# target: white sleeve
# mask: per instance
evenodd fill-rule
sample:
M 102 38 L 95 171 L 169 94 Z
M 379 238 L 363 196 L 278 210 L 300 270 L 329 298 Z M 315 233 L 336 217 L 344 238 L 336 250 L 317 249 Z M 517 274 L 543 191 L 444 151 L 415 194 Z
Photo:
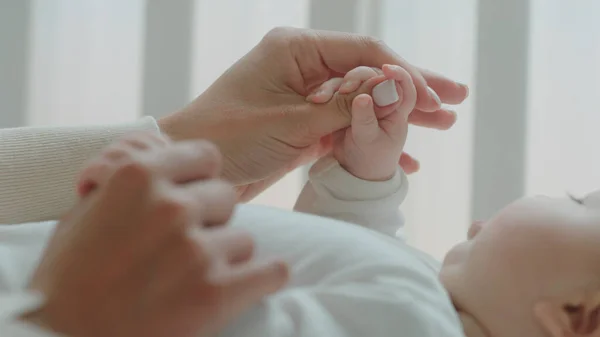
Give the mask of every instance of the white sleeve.
M 160 132 L 156 121 L 153 117 L 145 117 L 134 122 L 116 125 L 43 127 L 28 127 L 0 129 L 0 224 L 17 224 L 60 219 L 77 201 L 76 188 L 77 178 L 85 162 L 115 140 L 129 133 L 140 131 Z
M 0 293 L 0 336 L 5 337 L 61 337 L 53 333 L 48 332 L 32 324 L 19 320 L 19 316 L 35 309 L 41 304 L 41 297 L 34 294 L 22 292 L 23 293 Z
M 293 210 L 341 220 L 363 226 L 391 236 L 397 236 L 397 231 L 404 226 L 404 219 L 399 207 L 405 198 L 408 190 L 408 179 L 399 166 L 395 174 L 389 181 L 377 182 L 362 180 L 345 171 L 332 156 L 327 156 L 314 163 L 309 172 L 309 180 L 303 189 Z
M 318 336 L 335 337 L 387 337 L 391 336 L 414 337 L 463 337 L 461 325 L 447 298 L 433 284 L 430 278 L 407 278 L 400 274 L 403 269 L 393 265 L 373 265 L 358 267 L 352 280 L 331 284 L 323 284 L 313 287 L 289 289 L 268 298 L 257 307 L 250 310 L 228 328 L 220 337 L 262 337 L 266 336 L 289 337 L 314 337 Z M 344 279 L 353 271 L 347 271 Z

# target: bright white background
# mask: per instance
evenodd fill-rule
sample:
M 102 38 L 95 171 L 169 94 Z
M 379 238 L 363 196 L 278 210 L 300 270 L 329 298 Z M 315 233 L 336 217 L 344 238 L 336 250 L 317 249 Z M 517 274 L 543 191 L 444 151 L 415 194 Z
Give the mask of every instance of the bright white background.
M 408 221 L 407 234 L 412 243 L 440 258 L 450 246 L 464 238 L 467 226 L 474 214 L 481 214 L 472 208 L 474 197 L 480 202 L 506 186 L 514 186 L 511 198 L 524 193 L 559 195 L 568 190 L 580 195 L 600 186 L 600 161 L 596 155 L 595 146 L 600 143 L 600 112 L 596 102 L 600 89 L 600 2 L 593 0 L 566 1 L 558 0 L 532 0 L 522 34 L 529 36 L 529 43 L 522 56 L 527 72 L 514 73 L 514 82 L 526 86 L 526 107 L 521 111 L 509 111 L 523 117 L 516 124 L 526 126 L 524 140 L 519 146 L 525 149 L 526 158 L 516 158 L 523 183 L 516 182 L 513 175 L 502 175 L 502 169 L 488 168 L 499 173 L 492 183 L 478 181 L 472 170 L 478 159 L 472 150 L 477 142 L 475 129 L 492 109 L 478 109 L 493 99 L 513 100 L 509 82 L 491 97 L 477 95 L 478 88 L 495 85 L 497 76 L 477 77 L 478 71 L 500 75 L 514 71 L 511 64 L 502 62 L 502 56 L 488 69 L 478 68 L 486 54 L 485 44 L 478 45 L 481 28 L 479 16 L 491 17 L 500 12 L 493 6 L 508 6 L 521 0 L 498 2 L 465 0 L 195 0 L 193 7 L 190 44 L 190 64 L 182 65 L 189 70 L 189 100 L 202 91 L 228 67 L 251 48 L 272 27 L 283 25 L 300 27 L 338 25 L 378 36 L 411 62 L 443 73 L 471 85 L 473 91 L 468 101 L 458 108 L 459 122 L 451 131 L 443 132 L 411 128 L 407 150 L 422 160 L 422 171 L 410 178 L 411 190 L 407 202 L 402 206 Z M 21 110 L 3 107 L 8 113 L 23 115 L 21 124 L 34 125 L 92 124 L 129 121 L 143 114 L 145 45 L 154 36 L 147 36 L 146 11 L 152 0 L 31 0 L 29 12 L 26 101 Z M 303 172 L 298 170 L 253 202 L 290 208 L 302 184 Z M 490 151 L 510 155 L 513 150 L 503 148 L 506 137 L 514 137 L 509 126 L 502 126 L 503 136 L 482 145 Z M 511 36 L 502 37 L 504 23 L 507 33 L 519 15 L 508 11 L 506 17 L 498 18 L 495 37 L 502 43 L 510 43 Z M 332 22 L 320 22 L 310 15 L 324 10 Z M 349 12 L 326 3 L 335 2 L 351 6 L 358 5 Z M 0 0 L 1 8 L 11 8 L 18 0 Z M 478 186 L 489 186 L 485 193 L 474 195 Z M 490 201 L 488 208 L 497 209 L 500 205 Z M 170 87 L 168 82 L 164 84 L 166 98 Z M 499 130 L 485 129 L 477 131 L 485 133 Z

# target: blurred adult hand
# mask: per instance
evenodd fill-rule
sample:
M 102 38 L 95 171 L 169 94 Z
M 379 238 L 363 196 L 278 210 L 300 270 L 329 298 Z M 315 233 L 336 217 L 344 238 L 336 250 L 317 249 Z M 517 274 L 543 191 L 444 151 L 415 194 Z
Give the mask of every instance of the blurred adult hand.
M 394 52 L 382 41 L 366 36 L 335 32 L 290 28 L 277 28 L 268 33 L 260 43 L 223 74 L 218 80 L 187 107 L 160 120 L 161 129 L 175 139 L 207 138 L 217 144 L 224 156 L 224 178 L 236 185 L 242 200 L 249 200 L 291 170 L 324 154 L 330 149 L 328 139 L 333 132 L 349 126 L 351 118 L 350 109 L 353 98 L 362 93 L 369 93 L 373 86 L 366 85 L 351 94 L 336 94 L 331 100 L 315 104 L 318 100 L 307 101 L 306 97 L 325 82 L 334 77 L 342 77 L 347 72 L 359 66 L 382 68 L 386 64 L 399 65 L 410 73 L 418 94 L 416 109 L 411 113 L 409 122 L 416 125 L 439 129 L 446 129 L 453 126 L 457 114 L 441 107 L 442 103 L 459 104 L 468 96 L 468 90 L 466 86 L 429 71 L 414 67 Z M 414 159 L 405 155 L 402 163 L 408 173 L 419 167 Z M 393 105 L 385 108 L 393 111 L 397 106 Z M 325 98 L 329 93 L 322 93 Z
M 190 336 L 212 336 L 246 308 L 283 286 L 287 278 L 287 269 L 281 262 L 253 260 L 253 240 L 246 233 L 223 226 L 231 216 L 235 203 L 235 193 L 230 185 L 219 180 L 221 158 L 214 145 L 199 140 L 176 143 L 151 135 L 134 135 L 111 146 L 92 162 L 82 176 L 80 187 L 81 201 L 59 224 L 28 287 L 45 295 L 46 301 L 40 309 L 22 318 L 42 327 L 71 337 Z

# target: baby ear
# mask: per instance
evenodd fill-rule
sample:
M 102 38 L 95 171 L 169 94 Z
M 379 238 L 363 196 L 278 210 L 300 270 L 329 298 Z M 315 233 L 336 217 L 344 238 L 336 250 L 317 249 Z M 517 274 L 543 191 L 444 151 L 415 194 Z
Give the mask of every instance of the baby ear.
M 534 314 L 538 321 L 541 325 L 551 337 L 600 337 L 600 301 L 597 300 L 598 296 L 594 296 L 596 300 L 590 301 L 591 299 L 575 302 L 559 302 L 543 301 L 536 304 L 534 308 Z

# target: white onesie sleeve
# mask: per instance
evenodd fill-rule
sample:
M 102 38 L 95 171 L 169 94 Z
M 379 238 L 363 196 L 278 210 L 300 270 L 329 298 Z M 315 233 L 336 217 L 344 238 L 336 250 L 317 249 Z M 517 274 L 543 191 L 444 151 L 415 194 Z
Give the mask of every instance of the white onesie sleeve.
M 34 325 L 19 320 L 19 316 L 38 307 L 41 301 L 40 297 L 34 294 L 25 292 L 3 293 L 0 292 L 0 336 L 7 337 L 60 337 L 57 335 L 46 331 Z
M 303 212 L 336 219 L 356 224 L 392 236 L 397 236 L 398 230 L 404 226 L 404 219 L 399 207 L 405 198 L 408 190 L 408 183 L 406 175 L 399 166 L 395 174 L 389 181 L 376 182 L 362 180 L 354 176 L 341 167 L 339 163 L 331 156 L 326 156 L 315 163 L 309 171 L 309 180 L 303 189 L 294 207 L 295 211 Z

